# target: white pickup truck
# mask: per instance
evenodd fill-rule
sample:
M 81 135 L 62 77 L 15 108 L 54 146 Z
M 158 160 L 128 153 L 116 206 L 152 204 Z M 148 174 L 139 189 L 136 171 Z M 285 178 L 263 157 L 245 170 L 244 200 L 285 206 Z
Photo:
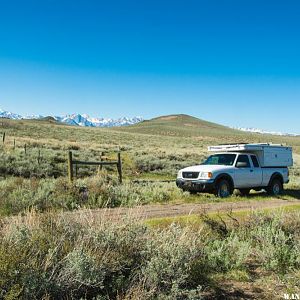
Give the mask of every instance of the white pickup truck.
M 262 143 L 260 144 L 239 144 L 221 145 L 208 147 L 208 151 L 215 152 L 205 160 L 202 164 L 184 168 L 178 172 L 176 183 L 178 187 L 191 193 L 206 192 L 214 193 L 217 197 L 228 197 L 233 193 L 234 189 L 238 189 L 241 195 L 248 195 L 251 189 L 258 191 L 265 190 L 272 195 L 278 195 L 283 192 L 283 184 L 289 183 L 289 172 L 288 167 L 293 165 L 292 148 L 280 145 Z

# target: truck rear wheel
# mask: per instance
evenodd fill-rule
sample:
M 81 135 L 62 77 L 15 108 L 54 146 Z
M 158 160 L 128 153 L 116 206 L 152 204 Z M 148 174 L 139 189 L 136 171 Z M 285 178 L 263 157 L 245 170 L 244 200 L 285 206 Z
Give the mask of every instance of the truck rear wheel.
M 268 194 L 271 195 L 275 196 L 280 195 L 283 191 L 283 185 L 280 179 L 276 178 L 274 178 L 270 183 L 267 189 Z
M 222 179 L 217 183 L 215 192 L 216 196 L 222 198 L 229 197 L 233 192 L 232 188 L 228 180 L 224 179 Z

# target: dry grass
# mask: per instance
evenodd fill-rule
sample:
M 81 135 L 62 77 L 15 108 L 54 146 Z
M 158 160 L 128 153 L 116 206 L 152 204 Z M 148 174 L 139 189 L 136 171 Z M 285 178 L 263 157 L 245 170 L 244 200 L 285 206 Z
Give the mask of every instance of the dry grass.
M 229 222 L 225 219 L 220 221 L 207 215 L 203 217 L 204 222 L 201 228 L 190 225 L 182 227 L 174 224 L 158 230 L 143 225 L 135 215 L 125 217 L 122 222 L 105 222 L 90 215 L 78 213 L 76 218 L 66 218 L 66 214 L 58 214 L 51 212 L 40 214 L 32 211 L 25 215 L 1 220 L 0 241 L 0 296 L 6 299 L 96 299 L 162 299 L 214 299 L 222 296 L 228 299 L 236 299 L 237 295 L 243 295 L 249 299 L 266 298 L 271 297 L 277 299 L 285 291 L 299 292 L 298 270 L 300 263 L 298 256 L 300 244 L 299 237 L 299 213 L 252 214 L 239 223 Z

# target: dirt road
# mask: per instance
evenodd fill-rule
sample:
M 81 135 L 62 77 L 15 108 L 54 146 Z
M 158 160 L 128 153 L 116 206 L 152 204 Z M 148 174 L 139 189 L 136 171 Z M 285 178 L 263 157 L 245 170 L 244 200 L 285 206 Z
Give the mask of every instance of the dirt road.
M 215 212 L 233 212 L 249 210 L 249 211 L 253 210 L 269 208 L 280 208 L 282 207 L 300 204 L 300 200 L 293 200 L 272 199 L 263 201 L 248 200 L 237 202 L 225 202 L 217 203 L 195 204 L 194 203 L 155 205 L 148 205 L 131 208 L 124 208 L 126 207 L 104 209 L 86 210 L 81 210 L 77 212 L 69 213 L 76 217 L 76 214 L 85 215 L 89 218 L 96 219 L 98 218 L 103 219 L 108 219 L 112 221 L 117 221 L 130 216 L 140 219 L 146 219 L 168 217 L 172 217 L 196 214 L 199 214 L 204 212 L 208 213 Z

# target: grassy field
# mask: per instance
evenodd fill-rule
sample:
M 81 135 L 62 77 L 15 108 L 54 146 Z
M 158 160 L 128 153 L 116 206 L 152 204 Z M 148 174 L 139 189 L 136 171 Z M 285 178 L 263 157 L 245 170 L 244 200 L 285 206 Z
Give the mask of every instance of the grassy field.
M 0 236 L 0 299 L 203 299 L 242 299 L 258 299 L 282 298 L 283 292 L 299 292 L 299 228 L 299 213 L 292 209 L 272 214 L 246 215 L 242 222 L 234 223 L 207 215 L 199 226 L 184 217 L 179 223 L 177 219 L 157 220 L 145 224 L 139 220 L 125 220 L 121 225 L 80 219 L 80 209 L 143 205 L 147 204 L 188 203 L 210 203 L 220 201 L 242 202 L 245 198 L 234 195 L 228 199 L 218 199 L 209 194 L 191 195 L 178 189 L 173 182 L 158 182 L 162 180 L 175 180 L 178 169 L 201 162 L 207 156 L 207 146 L 214 144 L 244 142 L 270 142 L 291 145 L 294 151 L 295 166 L 290 170 L 291 181 L 286 187 L 286 193 L 279 197 L 284 200 L 300 199 L 300 137 L 284 137 L 246 133 L 184 115 L 173 115 L 158 118 L 132 126 L 117 128 L 83 128 L 63 125 L 51 120 L 0 120 L 0 131 L 6 134 L 5 143 L 1 145 L 0 160 L 0 213 L 1 217 Z M 77 171 L 77 177 L 72 184 L 67 179 L 67 153 L 71 149 L 75 158 L 92 161 L 99 160 L 103 151 L 106 160 L 116 159 L 116 151 L 121 151 L 123 166 L 124 184 L 118 184 L 116 168 L 106 167 L 99 171 L 96 167 L 80 167 Z M 249 196 L 250 200 L 269 201 L 268 196 L 254 193 Z M 67 211 L 78 210 L 79 220 L 67 219 Z M 135 180 L 145 181 L 136 184 Z
M 287 187 L 287 192 L 283 197 L 300 198 L 299 191 L 299 178 L 300 171 L 298 163 L 300 154 L 300 137 L 281 137 L 268 135 L 248 134 L 215 124 L 184 115 L 159 117 L 133 126 L 117 128 L 83 128 L 64 125 L 51 121 L 24 120 L 20 121 L 2 120 L 0 124 L 0 130 L 6 133 L 6 139 L 0 153 L 0 175 L 2 176 L 0 196 L 0 214 L 4 215 L 18 213 L 30 208 L 34 208 L 42 211 L 52 208 L 59 209 L 74 209 L 84 207 L 100 207 L 131 206 L 139 204 L 178 202 L 204 202 L 217 201 L 215 197 L 205 194 L 194 197 L 177 189 L 174 183 L 133 183 L 132 180 L 175 180 L 178 169 L 198 163 L 207 156 L 207 145 L 232 142 L 266 142 L 283 143 L 293 146 L 296 164 L 291 170 L 291 182 Z M 66 181 L 67 171 L 67 153 L 71 149 L 75 158 L 92 161 L 99 160 L 103 151 L 107 160 L 116 158 L 116 151 L 121 150 L 125 183 L 121 186 L 117 184 L 115 168 L 107 167 L 99 173 L 98 167 L 80 167 L 77 171 L 77 180 L 71 185 Z M 24 147 L 26 143 L 26 154 Z

